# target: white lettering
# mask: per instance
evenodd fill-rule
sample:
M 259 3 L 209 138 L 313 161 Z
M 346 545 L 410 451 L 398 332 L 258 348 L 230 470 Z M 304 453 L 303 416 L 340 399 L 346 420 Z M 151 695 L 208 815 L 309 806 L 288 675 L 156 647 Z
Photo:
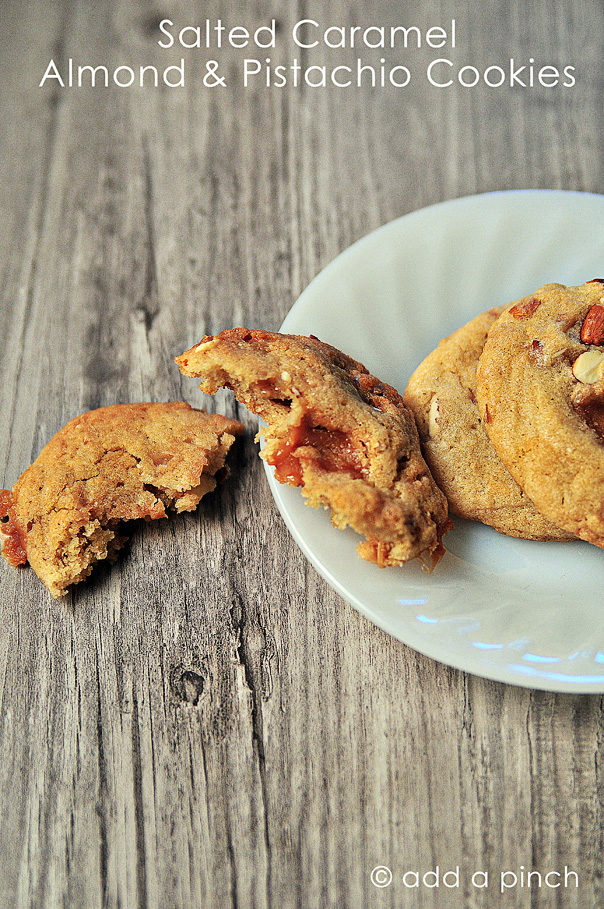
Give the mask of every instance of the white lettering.
M 443 82 L 434 81 L 433 72 L 433 68 L 440 64 L 444 64 L 452 68 L 453 64 L 451 61 L 444 58 L 440 58 L 433 61 L 429 64 L 427 71 L 427 76 L 429 83 L 436 87 L 447 87 L 453 84 L 453 79 L 449 79 L 449 81 Z
M 447 872 L 443 875 L 443 882 L 446 887 L 451 888 L 459 888 L 460 884 L 460 869 L 457 865 L 455 871 L 451 871 Z
M 311 48 L 316 47 L 319 43 L 318 39 L 310 43 L 304 43 L 299 36 L 299 32 L 303 26 L 308 25 L 318 29 L 319 25 L 315 20 L 305 19 L 297 22 L 292 31 L 292 37 L 294 42 L 298 47 L 305 48 Z
M 447 32 L 441 27 L 435 26 L 427 30 L 425 37 L 426 42 L 432 49 L 439 49 L 445 46 L 447 39 Z
M 501 67 L 497 66 L 489 66 L 485 71 L 483 77 L 486 84 L 490 87 L 499 87 L 505 83 L 506 79 L 506 73 Z M 488 74 L 492 72 L 497 74 L 500 78 L 496 81 L 491 81 Z
M 189 26 L 185 26 L 179 33 L 179 43 L 184 47 L 188 49 L 195 48 L 199 48 L 202 46 L 201 41 L 201 30 L 199 27 Z M 187 41 L 187 36 L 190 32 L 192 36 L 190 42 Z
M 338 87 L 347 87 L 351 85 L 352 81 L 350 78 L 346 81 L 340 82 L 336 77 L 336 73 L 342 71 L 351 74 L 351 70 L 349 66 L 341 65 L 333 69 L 331 77 L 332 83 Z
M 305 82 L 310 87 L 324 87 L 326 84 L 326 72 L 324 66 L 312 65 L 307 68 L 305 72 Z M 317 81 L 313 81 L 310 75 L 312 73 L 317 73 Z
M 47 79 L 57 79 L 62 88 L 65 86 L 64 82 L 52 58 L 49 63 L 42 79 L 39 84 L 39 88 L 43 86 Z
M 243 27 L 233 27 L 229 32 L 229 43 L 232 47 L 239 48 L 248 47 L 250 36 L 248 30 Z
M 476 68 L 467 64 L 459 70 L 458 77 L 460 84 L 466 87 L 473 87 L 480 81 L 480 74 Z M 466 81 L 462 75 L 466 73 L 466 72 L 470 74 L 470 79 L 474 81 Z
M 254 34 L 254 41 L 257 46 L 261 48 L 267 48 L 276 47 L 276 20 L 272 18 L 270 26 L 261 26 L 257 28 Z M 268 39 L 266 43 L 263 43 L 260 39 L 260 35 L 266 32 L 268 33 Z
M 424 886 L 430 889 L 438 888 L 440 883 L 440 870 L 438 864 L 434 871 L 429 871 L 424 874 L 422 879 Z
M 540 84 L 544 87 L 553 87 L 557 86 L 560 80 L 560 73 L 556 66 L 543 66 L 539 72 L 538 77 Z
M 409 69 L 404 66 L 400 65 L 392 68 L 390 72 L 389 77 L 391 84 L 396 87 L 406 87 L 410 83 L 411 77 L 411 73 Z M 398 82 L 395 77 L 395 73 L 399 73 L 397 72 L 402 72 L 404 81 Z
M 513 57 L 510 61 L 510 86 L 517 84 L 523 87 L 526 87 L 526 85 L 519 77 L 520 73 L 527 67 L 523 65 L 516 69 L 514 67 L 514 62 Z
M 169 19 L 165 19 L 160 22 L 159 26 L 159 30 L 169 39 L 167 44 L 159 39 L 158 45 L 164 48 L 171 48 L 174 44 L 174 38 L 169 29 L 174 23 Z
M 244 59 L 244 87 L 248 87 L 249 82 L 248 81 L 249 77 L 257 75 L 261 69 L 261 65 L 260 61 L 252 59 Z
M 78 66 L 78 87 L 82 87 L 82 77 L 84 73 L 89 71 L 91 75 L 91 86 L 95 88 L 96 82 L 96 75 L 99 70 L 104 74 L 104 83 L 107 88 L 109 84 L 109 73 L 106 66 L 102 65 L 95 67 L 88 65 L 83 66 Z
M 273 84 L 277 87 L 284 87 L 287 83 L 286 70 L 286 66 L 282 65 L 277 65 L 275 68 L 275 80 Z
M 407 871 L 403 876 L 403 885 L 407 888 L 419 888 L 419 873 L 416 871 Z M 407 882 L 407 878 L 410 878 L 410 883 Z
M 151 71 L 154 88 L 158 86 L 158 71 L 156 67 L 152 65 L 148 65 L 146 66 L 141 66 L 140 75 L 140 86 L 143 87 L 144 85 L 144 77 L 146 72 Z
M 125 65 L 121 65 L 114 70 L 113 78 L 116 85 L 120 87 L 128 87 L 132 85 L 135 79 L 135 75 L 134 70 L 130 67 Z M 128 81 L 122 82 L 118 76 L 119 72 L 126 72 Z M 141 78 L 142 80 L 142 73 Z
M 181 58 L 181 61 L 179 65 L 173 65 L 166 68 L 163 74 L 163 82 L 169 87 L 183 87 L 185 83 L 184 78 L 184 58 Z M 168 78 L 168 73 L 175 72 L 179 78 L 174 82 Z
M 342 48 L 346 47 L 345 28 L 338 26 L 332 26 L 325 31 L 324 36 L 324 41 L 327 46 L 331 48 Z M 333 32 L 335 36 L 332 43 L 331 34 Z
M 575 887 L 578 888 L 579 884 L 579 879 L 577 873 L 569 870 L 567 866 L 565 866 L 564 873 L 564 883 L 565 889 L 568 885 L 569 879 L 574 876 Z
M 565 82 L 564 80 L 563 85 L 565 87 L 573 87 L 576 81 L 574 75 L 571 74 L 575 71 L 575 66 L 566 66 L 564 69 Z
M 488 880 L 488 871 L 478 871 L 473 874 L 471 880 L 473 886 L 478 889 L 484 889 L 488 888 L 489 881 Z
M 369 26 L 363 34 L 363 43 L 370 48 L 385 48 L 385 36 L 383 27 Z M 369 40 L 369 34 L 376 32 L 376 39 L 374 43 Z M 354 40 L 352 40 L 351 46 L 354 46 Z
M 517 876 L 514 872 L 510 871 L 501 872 L 500 879 L 500 893 L 503 893 L 506 889 L 510 889 L 514 888 L 517 884 L 518 880 Z
M 395 36 L 399 33 L 403 35 L 403 47 L 407 49 L 409 42 L 409 35 L 413 32 L 416 36 L 416 45 L 419 49 L 421 46 L 421 32 L 417 26 L 412 26 L 408 28 L 401 26 L 391 27 L 391 33 L 390 46 L 395 47 Z

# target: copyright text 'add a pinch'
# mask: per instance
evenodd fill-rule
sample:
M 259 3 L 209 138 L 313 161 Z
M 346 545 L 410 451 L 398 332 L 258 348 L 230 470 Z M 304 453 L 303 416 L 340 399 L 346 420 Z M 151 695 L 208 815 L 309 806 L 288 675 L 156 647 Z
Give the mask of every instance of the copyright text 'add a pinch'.
M 579 880 L 578 873 L 566 866 L 561 870 L 538 871 L 521 865 L 515 869 L 506 869 L 495 873 L 481 870 L 469 874 L 469 884 L 475 889 L 496 889 L 501 894 L 510 890 L 553 889 L 579 889 Z M 376 865 L 370 873 L 371 883 L 378 889 L 385 889 L 398 880 L 407 889 L 458 889 L 466 883 L 459 865 L 452 869 L 443 869 L 439 866 L 423 873 L 416 870 L 406 870 L 399 876 L 386 865 Z

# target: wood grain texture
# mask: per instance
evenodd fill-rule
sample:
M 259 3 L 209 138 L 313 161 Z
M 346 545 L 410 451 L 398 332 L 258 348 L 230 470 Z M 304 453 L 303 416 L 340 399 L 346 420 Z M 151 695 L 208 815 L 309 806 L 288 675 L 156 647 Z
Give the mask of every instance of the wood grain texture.
M 576 869 L 580 888 L 519 890 L 505 895 L 505 907 L 565 908 L 603 905 L 604 728 L 601 697 L 551 695 L 492 683 L 439 665 L 387 637 L 334 595 L 297 550 L 273 505 L 253 440 L 255 422 L 224 393 L 210 400 L 179 375 L 172 359 L 205 333 L 240 324 L 276 329 L 309 280 L 351 242 L 395 216 L 442 199 L 497 189 L 541 187 L 599 191 L 604 187 L 601 113 L 604 12 L 597 0 L 538 0 L 464 5 L 448 0 L 406 3 L 404 22 L 429 25 L 457 18 L 459 64 L 538 56 L 545 62 L 577 64 L 581 81 L 573 91 L 434 90 L 420 80 L 402 96 L 396 89 L 203 89 L 203 53 L 183 52 L 191 75 L 185 89 L 71 90 L 38 84 L 49 59 L 111 64 L 167 63 L 156 42 L 162 16 L 186 25 L 215 17 L 254 27 L 276 16 L 283 31 L 308 15 L 327 24 L 395 24 L 400 11 L 385 1 L 300 3 L 86 0 L 6 0 L 0 16 L 0 213 L 0 339 L 0 469 L 8 486 L 67 419 L 88 408 L 119 401 L 182 399 L 243 418 L 250 432 L 234 453 L 232 478 L 194 514 L 139 527 L 123 557 L 59 604 L 51 600 L 31 572 L 0 565 L 0 906 L 261 909 L 393 907 L 493 909 L 494 895 L 468 884 L 473 871 Z M 461 889 L 404 890 L 402 873 L 461 867 Z M 368 877 L 378 863 L 393 868 L 393 885 L 378 892 Z M 234 68 L 242 55 L 224 50 L 219 59 Z M 320 48 L 308 61 L 328 61 Z

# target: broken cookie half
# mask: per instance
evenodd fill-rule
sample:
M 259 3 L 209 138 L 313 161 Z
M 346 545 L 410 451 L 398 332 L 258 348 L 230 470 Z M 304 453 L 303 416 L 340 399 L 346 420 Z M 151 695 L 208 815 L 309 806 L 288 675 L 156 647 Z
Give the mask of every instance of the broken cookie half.
M 267 423 L 261 431 L 267 440 L 261 456 L 274 467 L 277 481 L 301 488 L 309 505 L 329 507 L 333 524 L 340 529 L 349 526 L 367 539 L 358 546 L 360 556 L 381 566 L 398 565 L 419 556 L 433 566 L 443 552 L 441 537 L 449 526 L 446 500 L 433 479 L 422 456 L 415 423 L 397 391 L 371 375 L 363 365 L 316 338 L 237 328 L 206 338 L 175 360 L 185 376 L 203 378 L 199 388 L 210 394 L 225 386 L 233 390 L 237 399 Z
M 235 438 L 245 428 L 237 421 L 191 408 L 185 402 L 118 404 L 90 411 L 68 422 L 46 445 L 34 463 L 20 477 L 11 490 L 0 491 L 0 531 L 3 541 L 2 554 L 14 566 L 28 562 L 55 598 L 62 596 L 69 586 L 86 579 L 96 561 L 112 557 L 126 540 L 121 531 L 123 522 L 141 518 L 152 519 L 165 517 L 167 507 L 179 511 L 195 510 L 201 498 L 226 475 L 225 458 Z

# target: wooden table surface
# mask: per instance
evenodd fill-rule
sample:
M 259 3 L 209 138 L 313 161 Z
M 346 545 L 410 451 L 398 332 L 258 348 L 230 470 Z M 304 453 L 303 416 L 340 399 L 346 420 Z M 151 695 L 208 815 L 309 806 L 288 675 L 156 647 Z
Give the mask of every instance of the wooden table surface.
M 340 599 L 305 561 L 275 508 L 253 440 L 255 420 L 226 393 L 209 400 L 180 375 L 172 359 L 205 334 L 235 325 L 276 329 L 308 281 L 353 241 L 399 215 L 442 200 L 485 191 L 537 187 L 601 192 L 603 185 L 604 6 L 596 0 L 512 0 L 480 4 L 453 0 L 351 2 L 143 0 L 5 0 L 0 11 L 0 388 L 0 478 L 9 487 L 54 433 L 73 415 L 101 405 L 125 401 L 182 399 L 241 417 L 249 432 L 234 454 L 231 479 L 195 513 L 138 527 L 125 554 L 61 601 L 52 600 L 31 570 L 0 565 L 0 906 L 5 907 L 179 907 L 303 909 L 375 907 L 594 907 L 604 905 L 603 863 L 604 731 L 601 696 L 557 695 L 494 683 L 438 664 L 389 637 Z M 437 55 L 482 69 L 508 60 L 575 67 L 575 87 L 437 88 L 418 75 L 407 88 L 241 85 L 242 59 L 272 55 L 277 63 L 298 55 L 304 65 L 406 60 L 416 74 Z M 457 47 L 438 50 L 296 49 L 289 38 L 293 24 L 306 17 L 327 25 L 457 26 Z M 276 19 L 277 49 L 161 49 L 159 22 L 169 18 L 178 27 L 218 20 L 253 30 Z M 71 65 L 158 66 L 159 87 L 61 87 L 57 78 L 42 80 L 51 59 L 64 77 Z M 498 888 L 499 874 L 520 869 L 578 873 L 579 886 Z M 459 870 L 461 885 L 410 888 L 406 870 L 435 871 Z M 167 87 L 160 73 L 183 58 L 186 68 L 185 87 Z M 203 84 L 207 59 L 216 59 L 229 84 L 211 89 Z M 390 887 L 375 888 L 369 875 L 380 864 L 393 869 Z M 488 889 L 471 884 L 477 870 L 491 874 Z

